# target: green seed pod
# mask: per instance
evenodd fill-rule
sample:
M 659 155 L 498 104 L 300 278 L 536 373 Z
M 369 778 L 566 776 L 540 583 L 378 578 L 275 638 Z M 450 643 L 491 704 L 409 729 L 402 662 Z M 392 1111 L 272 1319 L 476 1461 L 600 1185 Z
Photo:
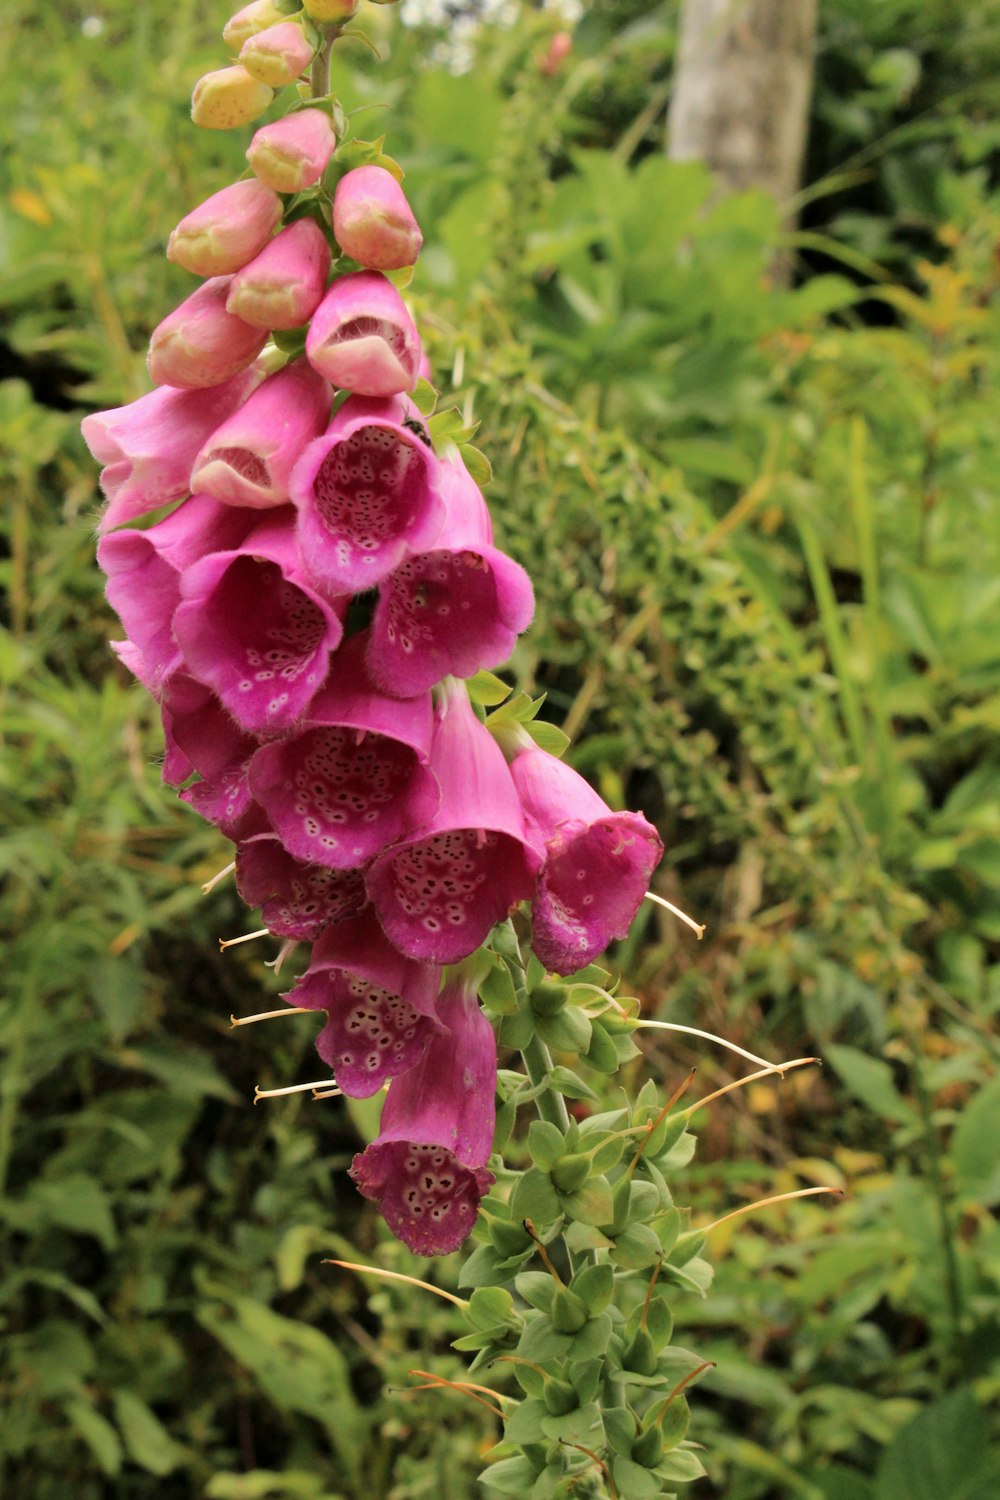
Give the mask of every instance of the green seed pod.
M 555 1294 L 551 1310 L 551 1320 L 554 1328 L 560 1333 L 571 1334 L 579 1332 L 588 1321 L 587 1308 L 576 1294 L 564 1287 L 560 1287 Z
M 657 1425 L 652 1425 L 643 1430 L 632 1446 L 631 1455 L 634 1462 L 646 1468 L 654 1468 L 662 1460 L 664 1449 L 663 1440 Z
M 520 1222 L 493 1219 L 489 1225 L 490 1237 L 495 1248 L 505 1257 L 516 1255 L 528 1249 L 532 1243 L 531 1238 Z
M 648 1376 L 654 1374 L 657 1366 L 657 1357 L 653 1342 L 646 1330 L 640 1327 L 623 1353 L 623 1364 L 626 1369 L 635 1373 Z
M 544 1392 L 544 1402 L 549 1413 L 554 1416 L 563 1416 L 575 1410 L 580 1404 L 576 1390 L 570 1383 L 554 1377 L 546 1382 Z
M 577 1153 L 561 1157 L 553 1166 L 550 1175 L 556 1188 L 567 1193 L 574 1193 L 583 1186 L 590 1174 L 592 1163 L 588 1155 Z
M 565 1006 L 568 992 L 565 986 L 560 983 L 549 980 L 542 980 L 532 993 L 530 999 L 532 1008 L 538 1016 L 552 1016 L 561 1011 Z

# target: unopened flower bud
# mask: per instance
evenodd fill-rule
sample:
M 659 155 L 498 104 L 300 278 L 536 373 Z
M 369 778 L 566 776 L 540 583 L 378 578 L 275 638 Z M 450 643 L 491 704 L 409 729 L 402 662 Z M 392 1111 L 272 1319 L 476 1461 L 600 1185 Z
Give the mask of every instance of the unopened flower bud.
M 227 310 L 257 328 L 281 330 L 299 327 L 307 323 L 323 298 L 331 262 L 331 253 L 325 236 L 313 219 L 302 219 L 280 231 L 258 256 L 233 277 L 226 304 Z
M 646 1329 L 640 1327 L 624 1351 L 622 1357 L 623 1366 L 627 1371 L 646 1376 L 654 1375 L 657 1365 L 656 1352 L 651 1338 Z
M 243 369 L 255 359 L 266 341 L 268 334 L 226 311 L 226 300 L 231 282 L 229 277 L 216 277 L 207 281 L 165 318 L 152 333 L 148 360 L 149 372 L 155 384 L 187 388 L 203 388 L 218 385 Z
M 232 66 L 205 74 L 195 86 L 192 97 L 191 118 L 195 124 L 208 129 L 231 129 L 248 123 L 261 116 L 273 99 L 273 89 L 254 78 L 242 66 Z
M 588 1320 L 587 1309 L 580 1297 L 566 1287 L 560 1287 L 555 1291 L 550 1314 L 553 1327 L 557 1332 L 571 1334 L 579 1332 Z
M 300 26 L 289 20 L 255 34 L 244 43 L 239 55 L 241 64 L 254 79 L 273 88 L 281 88 L 292 82 L 308 68 L 315 52 Z
M 349 20 L 356 15 L 359 5 L 359 0 L 303 0 L 303 7 L 307 15 L 313 20 L 322 24 L 334 24 Z
M 286 116 L 275 122 L 261 127 L 255 134 L 246 155 L 258 181 L 278 193 L 297 193 L 317 182 L 325 170 L 336 146 L 334 131 L 329 115 L 322 109 L 306 109 Z
M 539 65 L 539 69 L 545 76 L 555 76 L 560 70 L 564 62 L 571 52 L 573 44 L 571 34 L 565 31 L 560 31 L 553 36 L 546 52 Z
M 554 980 L 544 979 L 531 991 L 531 1006 L 537 1015 L 547 1017 L 558 1014 L 565 1006 L 568 996 L 568 990 L 565 986 Z
M 560 1158 L 552 1169 L 551 1175 L 554 1185 L 562 1192 L 573 1193 L 583 1186 L 590 1174 L 592 1165 L 592 1157 L 582 1153 L 575 1153 Z
M 238 52 L 249 38 L 257 33 L 282 22 L 297 8 L 293 0 L 254 0 L 234 15 L 223 29 L 223 39 L 234 52 Z
M 395 177 L 386 168 L 368 164 L 348 172 L 337 184 L 333 208 L 334 234 L 343 252 L 367 268 L 378 270 L 391 270 L 413 265 L 418 258 L 423 241 L 422 234 L 404 193 Z
M 553 1377 L 545 1382 L 543 1397 L 547 1411 L 554 1416 L 564 1416 L 577 1409 L 580 1404 L 579 1396 L 572 1384 L 557 1377 Z
M 631 1454 L 633 1461 L 643 1467 L 649 1469 L 655 1468 L 663 1458 L 664 1450 L 663 1438 L 658 1426 L 654 1424 L 646 1428 L 635 1441 L 632 1447 Z
M 334 385 L 360 395 L 386 398 L 415 388 L 421 349 L 419 335 L 395 287 L 381 274 L 365 271 L 343 276 L 332 284 L 316 313 L 307 336 L 306 353 L 312 365 Z
M 182 219 L 170 236 L 166 253 L 169 260 L 198 275 L 207 277 L 230 274 L 240 269 L 264 248 L 281 218 L 282 204 L 276 193 L 259 181 L 249 180 L 236 183 L 214 194 Z

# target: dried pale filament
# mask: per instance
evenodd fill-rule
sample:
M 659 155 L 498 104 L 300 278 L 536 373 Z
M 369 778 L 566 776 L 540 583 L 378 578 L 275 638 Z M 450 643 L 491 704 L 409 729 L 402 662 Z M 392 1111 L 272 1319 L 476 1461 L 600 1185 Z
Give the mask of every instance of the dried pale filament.
M 245 1017 L 237 1017 L 231 1013 L 230 1022 L 233 1027 L 243 1026 L 262 1021 L 294 1015 L 310 1013 L 307 1007 L 287 1007 L 260 1013 Z
M 285 1096 L 317 1090 L 324 1090 L 324 1097 L 331 1097 L 340 1092 L 337 1088 L 332 1078 L 313 1082 L 282 1087 L 277 1089 L 263 1090 L 259 1086 L 255 1087 L 254 1105 L 261 1099 Z
M 265 927 L 254 932 L 247 934 L 228 940 L 219 940 L 220 951 L 224 951 L 234 946 L 253 941 L 261 937 L 269 935 L 269 929 Z
M 653 1028 L 692 1035 L 714 1043 L 766 1069 L 781 1072 L 784 1064 L 770 1064 L 764 1059 L 726 1039 L 698 1028 L 680 1024 L 649 1019 L 645 1019 L 632 1022 L 634 1028 Z
M 696 1101 L 682 1113 L 688 1118 L 708 1104 L 725 1095 L 762 1078 L 772 1076 L 776 1073 L 783 1077 L 785 1073 L 796 1068 L 820 1063 L 820 1059 L 812 1056 L 787 1061 L 779 1065 L 768 1065 L 762 1070 L 733 1081 L 700 1100 Z
M 324 1260 L 323 1264 L 331 1264 L 361 1273 L 369 1274 L 386 1279 L 399 1281 L 419 1287 L 451 1302 L 458 1307 L 464 1308 L 468 1305 L 467 1301 L 441 1288 L 403 1273 L 391 1271 L 378 1267 L 331 1258 Z
M 235 861 L 231 862 L 218 872 L 201 886 L 201 890 L 203 894 L 207 895 L 223 880 L 235 871 Z

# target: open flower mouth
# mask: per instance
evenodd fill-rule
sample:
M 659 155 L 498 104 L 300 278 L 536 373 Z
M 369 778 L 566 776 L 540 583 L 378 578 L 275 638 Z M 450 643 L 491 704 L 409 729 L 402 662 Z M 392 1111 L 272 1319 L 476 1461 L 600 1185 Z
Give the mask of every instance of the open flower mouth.
M 359 868 L 407 830 L 407 800 L 420 771 L 417 753 L 409 746 L 381 734 L 336 725 L 310 729 L 289 743 L 265 747 L 255 757 L 250 775 L 253 789 L 287 848 L 296 858 L 337 869 Z
M 367 1097 L 380 1090 L 388 1079 L 406 1071 L 420 1059 L 432 1035 L 440 1029 L 432 1018 L 417 1011 L 405 998 L 348 971 L 330 971 L 323 1007 L 329 1018 L 316 1043 L 320 1055 L 332 1067 L 340 1087 L 351 1097 Z
M 367 900 L 361 871 L 334 870 L 324 866 L 304 864 L 288 855 L 275 835 L 262 835 L 245 841 L 238 846 L 236 854 L 236 875 L 238 890 L 247 904 L 260 906 L 264 924 L 276 936 L 312 943 L 328 926 L 355 916 Z

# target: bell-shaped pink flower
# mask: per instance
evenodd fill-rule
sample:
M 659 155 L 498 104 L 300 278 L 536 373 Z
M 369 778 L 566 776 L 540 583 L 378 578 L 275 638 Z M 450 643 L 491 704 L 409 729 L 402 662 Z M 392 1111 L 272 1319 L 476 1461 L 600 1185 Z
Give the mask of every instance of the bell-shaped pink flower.
M 418 1255 L 444 1255 L 458 1249 L 473 1229 L 482 1197 L 496 1179 L 487 1167 L 495 1129 L 496 1044 L 492 1029 L 479 1007 L 474 990 L 457 979 L 446 985 L 437 1003 L 438 1018 L 449 1030 L 431 1039 L 421 1060 L 391 1083 L 382 1113 L 378 1139 L 355 1157 L 350 1173 L 364 1196 L 375 1201 L 391 1232 Z
M 142 660 L 127 663 L 153 695 L 158 697 L 160 684 L 181 665 L 181 655 L 172 629 L 174 616 L 181 601 L 181 573 L 207 552 L 241 545 L 254 518 L 205 496 L 193 496 L 159 523 L 144 530 L 122 529 L 105 536 L 98 547 L 97 561 L 107 576 L 106 595 Z
M 330 657 L 342 638 L 346 598 L 338 613 L 305 584 L 299 563 L 291 508 L 271 512 L 238 547 L 209 554 L 184 572 L 181 581 L 182 601 L 174 617 L 173 631 L 189 672 L 212 689 L 240 727 L 250 735 L 269 736 L 286 731 L 302 720 L 325 680 Z
M 212 432 L 195 457 L 191 479 L 192 488 L 233 506 L 266 509 L 288 503 L 291 470 L 307 445 L 326 430 L 332 403 L 332 390 L 304 359 L 297 359 L 269 377 L 235 413 Z
M 333 209 L 334 235 L 343 253 L 368 269 L 386 271 L 414 265 L 419 255 L 423 241 L 422 234 L 401 186 L 391 172 L 376 165 L 366 165 L 351 170 L 340 179 L 335 190 Z
M 155 384 L 194 389 L 215 386 L 229 379 L 255 360 L 267 339 L 266 331 L 254 327 L 227 311 L 226 304 L 231 277 L 215 277 L 206 281 L 159 324 L 152 334 L 148 358 L 149 373 Z
M 274 935 L 298 941 L 314 942 L 326 928 L 356 916 L 367 903 L 362 871 L 356 870 L 340 871 L 317 865 L 307 865 L 289 855 L 275 833 L 266 830 L 243 839 L 236 847 L 236 883 L 240 896 L 249 906 L 260 907 L 264 924 Z
M 417 383 L 421 349 L 419 336 L 396 288 L 379 272 L 361 271 L 340 277 L 331 285 L 313 318 L 306 341 L 306 355 L 314 366 L 334 385 L 358 395 L 384 398 L 412 390 Z
M 172 674 L 165 683 L 160 707 L 166 744 L 164 780 L 175 786 L 194 772 L 202 779 L 178 793 L 181 799 L 235 842 L 258 830 L 262 820 L 249 792 L 248 765 L 260 742 L 240 730 L 210 689 L 181 670 Z
M 530 578 L 517 563 L 492 546 L 492 528 L 486 503 L 463 465 L 445 462 L 440 469 L 446 516 L 440 539 L 431 551 L 410 553 L 382 584 L 370 634 L 368 664 L 373 678 L 384 691 L 404 697 L 422 692 L 449 675 L 468 678 L 481 669 L 496 667 L 509 657 L 518 635 L 529 625 L 535 608 Z
M 81 425 L 82 434 L 94 458 L 104 465 L 99 482 L 108 501 L 97 527 L 102 533 L 191 493 L 191 463 L 206 437 L 236 411 L 251 394 L 260 377 L 256 370 L 245 370 L 224 383 L 196 393 L 164 386 L 122 407 L 87 415 Z
M 356 398 L 344 403 L 327 432 L 306 449 L 291 476 L 290 495 L 298 510 L 298 531 L 303 560 L 316 585 L 334 592 L 360 592 L 380 582 L 399 564 L 407 550 L 422 550 L 437 540 L 446 514 L 440 492 L 442 466 L 429 447 L 417 407 L 404 398 L 378 402 Z
M 502 752 L 473 710 L 464 685 L 452 679 L 446 686 L 436 712 L 430 765 L 441 787 L 441 804 L 429 826 L 383 852 L 374 862 L 367 876 L 368 891 L 387 936 L 401 951 L 414 958 L 446 964 L 465 958 L 483 943 L 492 927 L 532 894 L 540 857 L 527 841 L 518 797 Z
M 302 219 L 281 230 L 251 262 L 233 276 L 226 301 L 226 310 L 256 328 L 268 330 L 286 330 L 304 325 L 316 310 L 324 294 L 331 263 L 331 252 L 326 237 L 313 219 Z
M 314 52 L 301 27 L 292 21 L 283 21 L 247 38 L 240 50 L 239 61 L 252 78 L 273 88 L 282 88 L 296 79 L 310 66 Z
M 230 274 L 240 269 L 263 249 L 281 219 L 283 207 L 278 194 L 256 179 L 235 183 L 215 193 L 183 218 L 170 235 L 166 253 L 169 260 L 195 274 L 205 277 Z
M 401 701 L 380 696 L 369 683 L 363 665 L 364 639 L 352 636 L 332 660 L 328 681 L 312 703 L 308 718 L 291 739 L 265 746 L 256 753 L 250 768 L 250 787 L 288 851 L 297 859 L 338 869 L 361 868 L 389 843 L 426 824 L 434 814 L 439 795 L 437 783 L 427 766 L 432 726 L 430 697 Z
M 325 171 L 336 145 L 334 130 L 329 114 L 321 108 L 310 108 L 291 113 L 272 123 L 262 126 L 254 135 L 246 155 L 257 180 L 268 188 L 284 194 L 297 193 L 317 182 Z
M 405 958 L 388 944 L 371 911 L 331 927 L 314 943 L 309 969 L 285 998 L 293 1005 L 326 1011 L 328 1019 L 316 1042 L 318 1053 L 334 1072 L 338 1086 L 350 1097 L 365 1098 L 377 1092 L 387 1080 L 416 1065 L 432 1038 L 443 1031 L 435 1012 L 441 969 Z
M 569 766 L 536 746 L 524 731 L 511 736 L 518 747 L 511 762 L 511 773 L 523 806 L 528 830 L 545 856 L 532 906 L 532 948 L 545 967 L 565 975 L 590 964 L 616 938 L 625 938 L 647 889 L 651 875 L 663 855 L 663 844 L 653 826 L 638 812 L 613 812 L 593 788 Z

